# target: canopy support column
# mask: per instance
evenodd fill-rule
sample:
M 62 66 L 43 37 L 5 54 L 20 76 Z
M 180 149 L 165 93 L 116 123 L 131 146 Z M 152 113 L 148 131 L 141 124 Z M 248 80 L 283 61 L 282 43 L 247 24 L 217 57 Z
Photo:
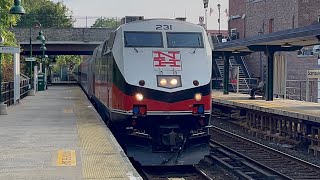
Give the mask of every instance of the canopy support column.
M 230 56 L 229 55 L 225 55 L 224 52 L 222 57 L 224 61 L 224 73 L 223 88 L 223 94 L 227 94 L 225 95 L 229 94 L 229 68 L 230 64 L 229 60 Z
M 270 47 L 268 47 L 265 52 L 266 56 L 268 57 L 267 68 L 267 72 L 266 89 L 266 101 L 273 101 L 273 91 L 274 71 L 274 67 L 273 69 L 274 63 L 274 56 L 275 52 L 276 52 L 274 48 Z

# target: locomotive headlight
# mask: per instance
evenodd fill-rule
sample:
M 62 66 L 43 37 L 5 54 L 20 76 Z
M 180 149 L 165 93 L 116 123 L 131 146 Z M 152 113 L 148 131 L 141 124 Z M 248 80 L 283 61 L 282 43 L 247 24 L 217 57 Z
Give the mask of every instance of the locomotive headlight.
M 175 88 L 182 87 L 181 76 L 179 75 L 157 75 L 157 86 L 159 87 L 171 89 Z
M 171 78 L 170 83 L 172 86 L 176 86 L 178 84 L 178 80 L 174 78 L 175 79 L 172 79 Z
M 137 101 L 141 101 L 145 98 L 144 97 L 141 93 L 137 93 L 135 96 L 135 97 Z
M 159 83 L 160 83 L 161 86 L 166 86 L 167 84 L 167 80 L 165 79 L 161 79 Z
M 201 101 L 202 99 L 202 94 L 200 93 L 196 93 L 194 97 L 196 101 Z

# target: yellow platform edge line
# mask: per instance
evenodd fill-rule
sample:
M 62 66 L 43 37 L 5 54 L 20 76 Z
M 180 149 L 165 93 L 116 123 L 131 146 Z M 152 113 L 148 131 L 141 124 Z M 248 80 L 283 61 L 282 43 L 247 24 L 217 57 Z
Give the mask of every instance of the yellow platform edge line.
M 57 162 L 57 166 L 76 166 L 76 154 L 75 150 L 58 150 Z

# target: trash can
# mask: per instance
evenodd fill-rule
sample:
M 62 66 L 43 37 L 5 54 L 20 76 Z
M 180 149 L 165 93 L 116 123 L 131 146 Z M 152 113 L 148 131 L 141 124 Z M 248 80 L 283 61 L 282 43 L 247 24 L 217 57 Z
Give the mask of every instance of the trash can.
M 45 89 L 45 77 L 44 73 L 39 73 L 38 76 L 38 91 L 44 91 Z

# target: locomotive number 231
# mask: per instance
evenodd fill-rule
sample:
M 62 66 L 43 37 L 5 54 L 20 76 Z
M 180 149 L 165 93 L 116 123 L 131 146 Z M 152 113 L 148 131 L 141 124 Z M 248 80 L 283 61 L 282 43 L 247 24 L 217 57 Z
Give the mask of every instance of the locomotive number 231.
M 156 30 L 172 30 L 172 25 L 156 25 Z

